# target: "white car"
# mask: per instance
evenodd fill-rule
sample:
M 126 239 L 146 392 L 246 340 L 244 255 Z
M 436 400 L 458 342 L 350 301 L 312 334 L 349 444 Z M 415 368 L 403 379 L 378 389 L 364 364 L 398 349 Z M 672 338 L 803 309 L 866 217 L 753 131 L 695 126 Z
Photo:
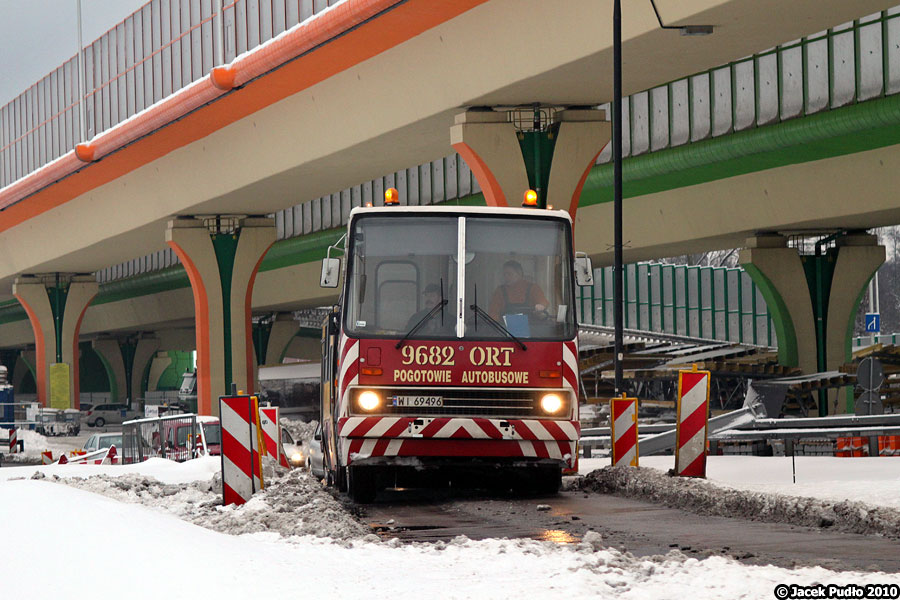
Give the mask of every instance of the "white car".
M 322 433 L 321 424 L 319 424 L 316 429 L 312 438 L 306 444 L 306 466 L 314 476 L 321 478 L 325 478 L 325 473 L 322 449 L 321 445 Z
M 139 416 L 138 411 L 132 410 L 121 404 L 101 404 L 94 407 L 86 413 L 85 421 L 88 426 L 102 427 L 107 424 L 121 424 L 125 421 L 137 418 Z
M 90 452 L 107 448 L 111 446 L 116 446 L 117 450 L 121 452 L 122 446 L 122 433 L 98 433 L 91 435 L 82 448 L 83 451 Z
M 282 427 L 281 432 L 281 436 L 282 448 L 287 460 L 292 467 L 301 467 L 305 466 L 305 454 L 301 445 L 296 442 L 286 428 Z

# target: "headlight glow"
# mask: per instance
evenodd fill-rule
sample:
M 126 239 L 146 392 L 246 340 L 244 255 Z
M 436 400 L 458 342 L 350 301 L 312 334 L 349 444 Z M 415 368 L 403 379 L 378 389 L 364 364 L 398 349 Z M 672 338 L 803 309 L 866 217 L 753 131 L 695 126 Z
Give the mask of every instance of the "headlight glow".
M 548 393 L 543 396 L 540 402 L 542 410 L 546 413 L 551 414 L 559 413 L 563 406 L 563 400 L 558 394 L 552 393 Z
M 364 391 L 359 396 L 357 401 L 360 408 L 366 411 L 374 411 L 380 404 L 381 400 L 378 394 L 372 391 Z
M 290 461 L 294 464 L 299 464 L 303 461 L 303 457 L 301 453 L 297 452 L 292 455 Z

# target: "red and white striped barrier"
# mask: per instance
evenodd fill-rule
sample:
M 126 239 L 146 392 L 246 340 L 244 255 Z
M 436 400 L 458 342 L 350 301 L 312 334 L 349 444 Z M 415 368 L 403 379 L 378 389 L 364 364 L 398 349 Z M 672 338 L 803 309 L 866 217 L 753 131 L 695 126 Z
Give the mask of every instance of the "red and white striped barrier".
M 8 430 L 9 450 L 9 454 L 13 454 L 17 453 L 18 442 L 17 441 L 17 428 L 12 428 Z
M 276 460 L 281 466 L 290 468 L 282 446 L 279 407 L 260 407 L 259 411 L 260 417 L 261 428 L 267 455 Z
M 256 406 L 255 397 L 245 396 L 220 397 L 219 410 L 222 434 L 223 504 L 241 504 L 248 501 L 260 485 L 259 477 L 260 469 L 259 456 L 257 451 L 258 441 L 254 415 Z
M 69 460 L 64 453 L 62 454 L 56 464 L 85 465 L 113 465 L 118 464 L 117 448 L 113 445 L 108 448 L 101 449 L 90 453 L 82 453 L 74 456 Z M 52 461 L 52 455 L 49 451 L 42 454 L 42 461 L 44 454 L 50 455 Z
M 706 464 L 710 371 L 698 371 L 695 366 L 691 371 L 679 371 L 676 438 L 676 454 L 675 471 L 679 476 L 692 477 L 705 477 Z
M 52 451 L 43 451 L 41 454 L 42 465 L 53 464 L 53 460 Z
M 639 466 L 638 443 L 637 398 L 628 398 L 624 395 L 620 398 L 612 398 L 610 411 L 612 432 L 612 466 Z

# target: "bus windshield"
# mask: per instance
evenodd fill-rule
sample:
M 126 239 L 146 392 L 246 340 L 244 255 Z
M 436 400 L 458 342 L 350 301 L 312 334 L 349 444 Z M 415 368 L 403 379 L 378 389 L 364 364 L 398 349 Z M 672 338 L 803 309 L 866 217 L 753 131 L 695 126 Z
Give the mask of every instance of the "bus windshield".
M 351 233 L 346 297 L 345 330 L 354 336 L 420 339 L 509 339 L 511 335 L 520 339 L 563 340 L 575 337 L 571 247 L 568 224 L 563 220 L 484 215 L 400 215 L 392 216 L 373 215 L 356 218 Z

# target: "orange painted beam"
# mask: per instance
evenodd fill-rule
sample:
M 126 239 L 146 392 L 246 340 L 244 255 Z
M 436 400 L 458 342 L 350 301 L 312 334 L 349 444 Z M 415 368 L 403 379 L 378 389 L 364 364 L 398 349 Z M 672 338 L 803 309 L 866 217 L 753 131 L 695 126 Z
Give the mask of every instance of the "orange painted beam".
M 0 191 L 0 205 L 9 204 L 0 214 L 0 232 L 9 229 L 133 171 L 277 102 L 308 88 L 445 22 L 489 0 L 410 0 L 397 4 L 397 0 L 353 0 L 301 26 L 304 36 L 333 36 L 304 51 L 299 39 L 301 55 L 295 58 L 286 58 L 287 48 L 272 43 L 233 63 L 234 85 L 240 86 L 226 93 L 222 72 L 195 83 L 175 94 L 210 102 L 185 115 L 178 113 L 174 96 L 162 101 L 113 131 L 125 136 L 128 127 L 158 125 L 157 129 L 121 147 L 111 147 L 112 136 L 101 134 L 78 154 L 83 158 L 100 157 L 96 162 L 84 163 L 73 152 L 28 177 L 38 177 L 40 185 L 18 186 L 29 194 L 22 199 L 8 197 L 18 182 Z M 272 69 L 246 82 L 244 78 L 258 69 Z M 360 17 L 378 10 L 368 20 Z

